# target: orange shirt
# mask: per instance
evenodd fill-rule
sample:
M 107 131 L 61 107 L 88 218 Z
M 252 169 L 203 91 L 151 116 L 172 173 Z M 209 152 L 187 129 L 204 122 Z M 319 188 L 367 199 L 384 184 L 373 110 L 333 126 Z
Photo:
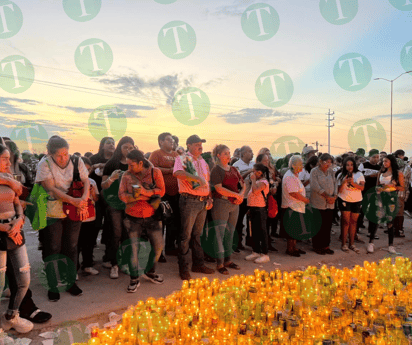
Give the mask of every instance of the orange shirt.
M 165 193 L 165 185 L 161 171 L 157 168 L 150 167 L 147 170 L 145 175 L 140 179 L 129 171 L 125 172 L 122 177 L 119 188 L 119 193 L 118 193 L 120 200 L 126 203 L 125 213 L 136 218 L 147 218 L 153 216 L 155 212 L 154 208 L 148 203 L 149 197 L 141 195 L 137 200 L 133 200 L 132 196 L 133 192 L 132 185 L 138 184 L 143 186 L 143 183 L 149 184 L 155 183 L 156 187 L 154 188 L 155 194 L 163 197 Z M 153 173 L 154 181 L 152 181 L 151 172 L 153 168 Z
M 155 167 L 163 168 L 167 168 L 169 169 L 174 167 L 176 157 L 179 156 L 177 152 L 173 151 L 169 153 L 161 149 L 160 149 L 151 153 L 149 160 Z M 166 190 L 166 194 L 172 196 L 178 194 L 178 185 L 177 178 L 173 177 L 173 172 L 171 172 L 166 174 L 162 172 L 163 176 Z

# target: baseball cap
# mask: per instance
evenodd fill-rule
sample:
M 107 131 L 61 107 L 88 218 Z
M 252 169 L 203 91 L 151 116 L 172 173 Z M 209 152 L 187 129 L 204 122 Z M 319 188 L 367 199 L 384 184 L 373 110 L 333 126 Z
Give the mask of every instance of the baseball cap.
M 188 144 L 192 144 L 200 142 L 205 143 L 206 141 L 205 139 L 201 139 L 198 135 L 194 135 L 190 136 L 186 141 L 187 146 Z
M 306 146 L 308 147 L 304 147 L 302 153 L 302 155 L 305 155 L 313 151 L 313 152 L 317 152 L 319 150 L 315 150 L 312 146 Z

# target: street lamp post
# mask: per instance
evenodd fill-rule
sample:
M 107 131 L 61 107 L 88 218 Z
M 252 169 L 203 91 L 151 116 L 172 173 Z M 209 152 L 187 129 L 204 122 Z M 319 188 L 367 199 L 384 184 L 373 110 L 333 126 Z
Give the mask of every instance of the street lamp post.
M 412 71 L 408 71 L 403 73 L 396 78 L 392 80 L 390 80 L 383 78 L 376 78 L 373 80 L 383 80 L 387 81 L 391 83 L 391 112 L 390 129 L 390 153 L 392 153 L 392 126 L 393 108 L 393 82 L 403 75 L 405 74 L 412 73 Z

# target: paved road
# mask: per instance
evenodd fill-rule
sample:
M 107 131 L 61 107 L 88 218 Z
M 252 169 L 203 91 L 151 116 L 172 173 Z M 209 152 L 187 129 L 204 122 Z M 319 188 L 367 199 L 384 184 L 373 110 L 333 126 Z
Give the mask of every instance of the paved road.
M 41 254 L 37 248 L 38 244 L 37 233 L 31 230 L 28 221 L 25 226 L 25 231 L 29 256 L 32 269 L 32 275 L 31 288 L 33 292 L 35 302 L 40 308 L 53 314 L 53 318 L 44 325 L 36 325 L 32 332 L 28 333 L 25 337 L 32 339 L 31 345 L 42 344 L 43 339 L 37 335 L 45 331 L 56 330 L 63 322 L 72 321 L 77 321 L 87 325 L 97 322 L 102 326 L 109 321 L 108 314 L 113 311 L 121 315 L 129 305 L 134 305 L 140 300 L 145 300 L 151 296 L 156 298 L 166 296 L 176 290 L 180 289 L 182 281 L 178 277 L 177 257 L 167 257 L 168 262 L 159 264 L 158 272 L 164 275 L 165 281 L 164 285 L 157 285 L 142 279 L 141 285 L 136 293 L 130 294 L 125 291 L 130 278 L 121 272 L 119 279 L 113 280 L 109 278 L 109 270 L 101 267 L 104 246 L 99 243 L 95 253 L 96 267 L 101 273 L 96 276 L 84 276 L 80 271 L 78 284 L 83 290 L 83 295 L 75 298 L 66 292 L 61 293 L 61 298 L 59 302 L 50 302 L 47 298 L 47 291 L 40 281 L 39 274 L 42 267 L 41 260 Z M 253 274 L 253 270 L 257 268 L 269 271 L 276 269 L 287 270 L 301 269 L 308 266 L 333 265 L 339 268 L 344 267 L 352 268 L 356 264 L 362 265 L 364 261 L 378 261 L 388 254 L 387 250 L 387 235 L 383 233 L 383 229 L 379 229 L 378 234 L 381 238 L 375 242 L 375 253 L 367 255 L 365 245 L 357 244 L 362 249 L 360 255 L 353 252 L 348 254 L 341 251 L 338 239 L 340 231 L 338 227 L 332 227 L 336 232 L 332 237 L 332 243 L 331 248 L 335 250 L 335 255 L 320 256 L 313 252 L 308 244 L 301 242 L 300 247 L 308 252 L 300 258 L 293 258 L 285 254 L 286 242 L 279 238 L 274 245 L 280 252 L 270 254 L 271 262 L 261 265 L 243 260 L 252 251 L 246 251 L 233 255 L 233 260 L 243 268 L 239 271 L 231 271 L 231 274 Z M 397 251 L 408 257 L 412 256 L 411 244 L 412 240 L 412 220 L 405 216 L 405 227 L 406 239 L 395 238 L 395 244 Z M 224 279 L 228 277 L 216 273 L 208 277 L 211 279 L 215 278 Z M 2 299 L 2 310 L 6 310 L 8 299 Z M 202 274 L 192 273 L 193 278 L 201 278 Z M 11 335 L 20 337 L 12 330 Z M 281 265 L 273 265 L 274 262 Z M 366 235 L 361 235 L 364 239 Z

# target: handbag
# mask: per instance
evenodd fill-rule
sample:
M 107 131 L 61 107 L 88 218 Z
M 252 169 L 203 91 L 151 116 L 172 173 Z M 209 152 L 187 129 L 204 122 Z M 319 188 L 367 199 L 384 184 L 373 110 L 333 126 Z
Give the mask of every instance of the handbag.
M 268 217 L 270 218 L 274 218 L 277 216 L 278 212 L 278 204 L 276 200 L 272 194 L 269 194 L 267 198 Z
M 161 201 L 158 208 L 155 211 L 154 218 L 158 220 L 163 222 L 165 224 L 170 224 L 172 220 L 173 215 L 173 211 L 168 201 Z M 156 184 L 154 178 L 154 174 L 153 167 L 151 171 L 152 185 L 156 188 Z
M 47 210 L 46 217 L 48 218 L 61 219 L 66 218 L 66 214 L 63 211 L 63 204 L 62 200 L 59 199 L 57 200 L 49 196 L 47 199 Z M 52 174 L 53 178 L 54 178 L 50 164 L 48 160 L 46 158 L 46 161 Z
M 79 161 L 79 156 L 73 156 L 69 159 L 71 159 L 74 166 L 73 171 L 73 180 L 70 186 L 69 190 L 67 194 L 68 195 L 74 198 L 81 198 L 83 194 L 84 189 L 84 185 L 80 178 L 80 175 L 78 167 Z M 81 216 L 77 207 L 69 203 L 63 202 L 63 209 L 64 213 L 68 216 L 70 220 L 75 221 L 82 221 L 84 220 Z M 94 205 L 90 197 L 87 201 L 87 206 L 88 216 L 87 218 L 95 217 L 95 210 Z

